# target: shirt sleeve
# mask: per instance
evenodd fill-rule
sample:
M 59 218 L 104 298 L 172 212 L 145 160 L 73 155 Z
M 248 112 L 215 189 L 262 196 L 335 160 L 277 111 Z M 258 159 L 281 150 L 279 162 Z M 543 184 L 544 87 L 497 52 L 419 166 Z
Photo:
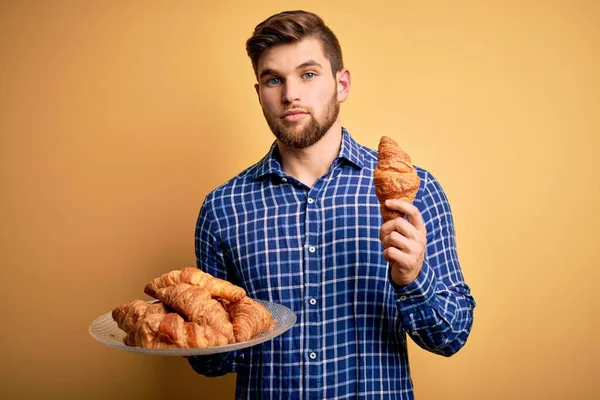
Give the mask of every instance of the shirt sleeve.
M 469 335 L 473 322 L 473 312 L 475 302 L 464 279 L 458 259 L 455 240 L 455 233 L 450 206 L 442 187 L 432 175 L 427 173 L 422 201 L 414 204 L 421 210 L 427 231 L 427 243 L 423 265 L 418 277 L 410 284 L 400 287 L 391 280 L 390 271 L 388 267 L 388 278 L 395 292 L 397 305 L 405 330 L 420 347 L 437 354 L 451 356 L 463 347 Z
M 226 259 L 220 240 L 218 238 L 218 227 L 211 210 L 212 204 L 208 196 L 202 205 L 197 222 L 195 237 L 195 250 L 197 263 L 197 267 L 204 271 L 216 277 L 227 280 L 228 278 L 228 271 Z M 236 372 L 238 363 L 244 356 L 243 352 L 237 351 L 223 353 L 207 356 L 197 356 L 189 357 L 188 361 L 191 366 L 197 373 L 210 377 L 222 376 L 228 373 Z

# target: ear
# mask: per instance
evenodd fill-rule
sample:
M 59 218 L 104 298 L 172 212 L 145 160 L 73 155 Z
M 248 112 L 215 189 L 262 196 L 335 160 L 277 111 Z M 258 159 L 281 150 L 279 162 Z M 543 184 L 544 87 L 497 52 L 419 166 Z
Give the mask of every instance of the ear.
M 348 98 L 350 90 L 351 84 L 350 70 L 344 68 L 336 73 L 336 80 L 338 93 L 337 94 L 337 98 L 340 103 L 345 101 Z
M 259 102 L 260 103 L 261 103 L 260 98 L 259 89 L 259 85 L 257 82 L 254 86 Z

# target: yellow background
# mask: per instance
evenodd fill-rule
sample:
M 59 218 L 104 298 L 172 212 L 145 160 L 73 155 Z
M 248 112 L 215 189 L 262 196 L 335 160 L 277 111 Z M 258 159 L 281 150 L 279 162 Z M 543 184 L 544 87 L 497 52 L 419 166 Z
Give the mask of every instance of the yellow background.
M 359 142 L 375 148 L 381 135 L 393 136 L 411 155 L 415 163 L 430 170 L 441 181 L 454 209 L 459 253 L 464 273 L 478 304 L 472 336 L 455 357 L 443 358 L 409 345 L 417 399 L 600 399 L 598 380 L 598 273 L 600 86 L 600 2 L 592 1 L 297 1 L 29 1 L 0 2 L 0 259 L 1 267 L 0 398 L 147 399 L 232 398 L 235 376 L 210 379 L 196 375 L 182 358 L 145 356 L 109 348 L 90 338 L 87 329 L 93 319 L 125 301 L 142 298 L 145 282 L 161 273 L 194 264 L 193 235 L 199 206 L 208 192 L 263 156 L 274 138 L 265 123 L 253 87 L 253 73 L 243 45 L 257 22 L 278 11 L 301 8 L 318 12 L 339 36 L 353 81 L 350 99 L 342 107 L 343 123 Z

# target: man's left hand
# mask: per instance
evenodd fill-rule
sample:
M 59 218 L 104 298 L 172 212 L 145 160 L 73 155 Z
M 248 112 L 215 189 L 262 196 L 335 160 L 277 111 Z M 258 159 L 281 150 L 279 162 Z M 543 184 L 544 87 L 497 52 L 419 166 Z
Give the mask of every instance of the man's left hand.
M 405 201 L 396 199 L 394 200 L 387 200 L 385 204 L 389 209 L 401 212 L 408 216 L 408 220 L 401 217 L 385 222 L 380 229 L 380 238 L 384 249 L 383 256 L 390 264 L 392 280 L 399 286 L 405 286 L 414 281 L 419 274 L 422 267 L 427 240 L 426 238 L 427 234 L 424 222 L 421 214 L 415 206 Z

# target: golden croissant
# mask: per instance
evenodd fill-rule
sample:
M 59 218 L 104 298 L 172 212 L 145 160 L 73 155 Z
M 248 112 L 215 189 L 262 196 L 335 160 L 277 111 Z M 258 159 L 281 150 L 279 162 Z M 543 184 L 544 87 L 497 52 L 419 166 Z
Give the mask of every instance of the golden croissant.
M 146 285 L 144 292 L 150 296 L 156 298 L 156 292 L 160 289 L 179 284 L 184 283 L 207 289 L 212 296 L 219 297 L 229 301 L 237 301 L 246 296 L 244 289 L 229 282 L 215 277 L 196 268 L 192 267 L 186 267 L 181 270 L 175 270 L 164 274 L 154 279 Z
M 261 304 L 248 297 L 246 297 L 239 301 L 228 305 L 228 309 L 232 320 L 234 336 L 237 342 L 241 342 L 249 340 L 259 334 L 272 328 L 275 323 L 269 310 Z
M 190 321 L 196 322 L 203 326 L 209 326 L 222 335 L 226 337 L 229 343 L 235 343 L 234 333 L 230 316 L 222 303 L 211 297 L 211 293 L 207 289 L 197 286 L 182 283 L 157 290 L 156 297 L 167 306 L 184 316 Z
M 129 334 L 136 325 L 139 319 L 153 314 L 166 315 L 168 311 L 163 303 L 157 303 L 151 304 L 142 300 L 135 300 L 135 301 L 123 304 L 113 310 L 112 315 L 113 320 L 117 322 L 117 327 Z M 128 342 L 132 342 L 134 338 L 125 337 L 124 340 L 125 344 L 130 345 Z
M 161 303 L 150 304 L 139 299 L 130 303 L 123 304 L 113 310 L 112 316 L 120 329 L 124 330 L 127 334 L 123 341 L 126 345 L 151 349 L 186 348 L 203 348 L 224 345 L 228 343 L 228 339 L 209 326 L 203 326 L 194 322 L 186 322 L 179 314 L 171 312 Z
M 380 141 L 378 149 L 378 159 L 377 166 L 374 172 L 374 182 L 376 194 L 379 201 L 381 214 L 384 222 L 388 221 L 397 217 L 404 217 L 403 213 L 390 209 L 385 206 L 386 199 L 400 199 L 410 203 L 415 199 L 420 183 L 420 179 L 413 166 L 409 155 L 403 151 L 393 139 L 383 136 Z

